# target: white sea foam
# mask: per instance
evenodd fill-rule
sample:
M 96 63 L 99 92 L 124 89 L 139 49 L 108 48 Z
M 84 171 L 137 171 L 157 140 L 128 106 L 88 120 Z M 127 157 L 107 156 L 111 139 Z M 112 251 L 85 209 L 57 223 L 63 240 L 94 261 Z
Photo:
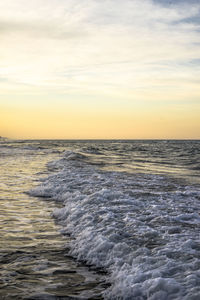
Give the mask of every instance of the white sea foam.
M 97 267 L 105 268 L 108 272 L 108 280 L 112 286 L 106 290 L 104 294 L 105 299 L 134 299 L 139 300 L 148 299 L 152 300 L 173 299 L 195 300 L 200 299 L 200 255 L 199 232 L 200 221 L 199 210 L 199 192 L 198 188 L 183 187 L 166 177 L 148 174 L 128 174 L 120 172 L 104 172 L 92 167 L 81 153 L 65 152 L 62 158 L 48 164 L 49 168 L 55 172 L 43 181 L 41 185 L 30 191 L 33 196 L 50 197 L 63 202 L 63 208 L 54 210 L 54 216 L 59 219 L 63 227 L 62 232 L 70 234 L 73 238 L 70 244 L 70 253 L 75 257 Z

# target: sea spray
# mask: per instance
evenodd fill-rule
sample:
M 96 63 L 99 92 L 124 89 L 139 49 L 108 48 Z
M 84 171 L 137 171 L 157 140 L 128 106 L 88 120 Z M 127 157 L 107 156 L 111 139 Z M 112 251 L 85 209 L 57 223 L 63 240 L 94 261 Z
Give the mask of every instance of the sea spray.
M 112 285 L 104 292 L 105 299 L 197 299 L 200 295 L 200 260 L 199 233 L 200 217 L 196 212 L 200 208 L 199 197 L 200 189 L 196 186 L 182 185 L 168 176 L 144 173 L 134 173 L 107 171 L 100 169 L 92 163 L 87 153 L 65 152 L 62 158 L 52 162 L 48 165 L 54 173 L 48 177 L 37 187 L 30 191 L 31 195 L 43 197 L 51 197 L 55 200 L 63 202 L 63 208 L 54 210 L 54 216 L 61 222 L 63 234 L 70 234 L 73 238 L 69 245 L 71 255 L 88 264 L 105 269 L 108 274 L 107 279 Z

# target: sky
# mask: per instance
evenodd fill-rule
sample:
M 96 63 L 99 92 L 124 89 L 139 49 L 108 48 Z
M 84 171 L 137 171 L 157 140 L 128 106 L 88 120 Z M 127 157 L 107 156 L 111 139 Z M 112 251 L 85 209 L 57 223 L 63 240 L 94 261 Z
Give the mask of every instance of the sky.
M 65 139 L 200 139 L 200 0 L 99 0 L 0 0 L 0 136 L 24 139 L 50 138 Z

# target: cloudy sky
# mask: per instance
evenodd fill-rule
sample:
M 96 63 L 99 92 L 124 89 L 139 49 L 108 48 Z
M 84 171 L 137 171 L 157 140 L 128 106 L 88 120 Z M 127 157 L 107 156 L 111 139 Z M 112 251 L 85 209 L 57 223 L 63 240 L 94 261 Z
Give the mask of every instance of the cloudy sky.
M 0 0 L 0 135 L 17 138 L 200 138 L 200 0 L 62 0 Z

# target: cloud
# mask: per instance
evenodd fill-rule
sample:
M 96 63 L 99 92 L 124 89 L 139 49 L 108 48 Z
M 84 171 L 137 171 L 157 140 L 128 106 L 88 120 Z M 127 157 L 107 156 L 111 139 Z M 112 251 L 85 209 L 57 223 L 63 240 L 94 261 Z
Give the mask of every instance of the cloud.
M 0 21 L 0 35 L 6 34 L 15 35 L 21 35 L 30 36 L 37 39 L 39 38 L 52 39 L 73 39 L 81 37 L 88 34 L 87 33 L 83 28 L 76 28 L 76 26 L 71 26 L 69 29 L 64 27 L 59 27 L 57 23 L 53 24 L 49 22 L 45 23 L 33 22 L 28 21 L 26 22 L 14 21 L 10 20 L 12 21 Z
M 0 28 L 1 46 L 0 50 L 1 64 L 0 74 L 10 82 L 8 90 L 4 84 L 4 90 L 10 91 L 10 84 L 15 89 L 19 85 L 17 89 L 29 86 L 49 90 L 61 91 L 67 93 L 72 91 L 79 96 L 85 93 L 100 94 L 103 90 L 116 95 L 128 93 L 134 89 L 152 89 L 160 87 L 169 82 L 171 77 L 175 80 L 172 89 L 176 86 L 180 86 L 182 72 L 190 83 L 199 73 L 199 68 L 194 69 L 185 63 L 194 60 L 198 64 L 200 39 L 198 31 L 199 25 L 194 22 L 187 23 L 183 20 L 194 18 L 198 12 L 200 7 L 199 3 L 187 4 L 180 1 L 171 6 L 162 5 L 161 1 L 157 2 L 148 0 L 143 1 L 135 0 L 104 0 L 100 1 L 94 0 L 37 0 L 33 1 L 17 0 L 0 1 Z

